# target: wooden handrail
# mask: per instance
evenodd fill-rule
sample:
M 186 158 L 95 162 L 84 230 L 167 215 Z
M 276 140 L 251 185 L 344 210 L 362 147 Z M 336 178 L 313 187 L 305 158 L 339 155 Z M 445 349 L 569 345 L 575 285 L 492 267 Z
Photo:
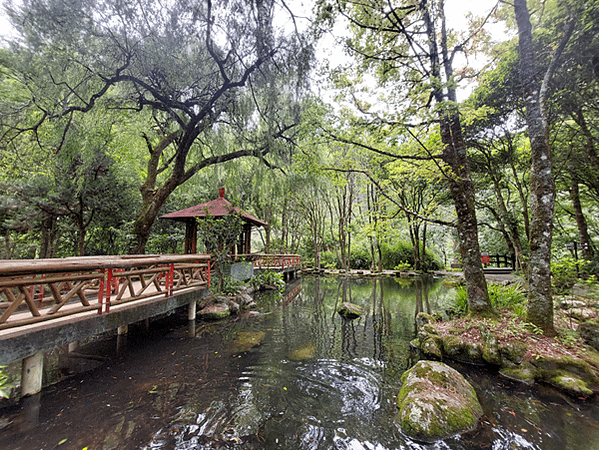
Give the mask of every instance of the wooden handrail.
M 0 277 L 26 275 L 35 275 L 43 273 L 78 272 L 87 271 L 94 271 L 99 269 L 120 268 L 129 268 L 138 266 L 151 264 L 192 263 L 199 261 L 210 261 L 210 255 L 204 254 L 187 254 L 183 255 L 128 255 L 120 256 L 116 255 L 102 256 L 90 256 L 46 259 L 12 260 L 0 260 Z
M 210 282 L 210 255 L 132 255 L 124 257 L 89 257 L 37 260 L 20 260 L 0 261 L 0 291 L 7 300 L 0 308 L 0 329 L 10 328 L 88 311 L 96 311 L 100 314 L 110 312 L 110 306 L 155 297 L 161 295 L 169 297 L 179 290 L 208 286 Z

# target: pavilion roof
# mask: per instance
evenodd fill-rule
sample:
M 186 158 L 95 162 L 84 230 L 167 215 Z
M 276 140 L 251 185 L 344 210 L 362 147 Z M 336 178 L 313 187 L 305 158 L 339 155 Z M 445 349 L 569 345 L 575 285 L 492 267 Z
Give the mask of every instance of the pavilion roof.
M 162 219 L 168 219 L 182 221 L 186 221 L 195 218 L 200 218 L 208 216 L 217 217 L 221 217 L 227 215 L 232 211 L 239 213 L 244 221 L 255 226 L 267 226 L 268 224 L 248 213 L 244 212 L 239 208 L 234 206 L 224 198 L 224 188 L 219 188 L 219 198 L 178 211 L 167 214 L 160 217 Z

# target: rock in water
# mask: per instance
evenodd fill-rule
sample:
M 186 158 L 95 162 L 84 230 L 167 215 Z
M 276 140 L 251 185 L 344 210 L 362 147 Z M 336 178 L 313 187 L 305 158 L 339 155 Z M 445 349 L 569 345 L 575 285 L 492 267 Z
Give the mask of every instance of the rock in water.
M 205 319 L 217 320 L 227 318 L 231 313 L 228 305 L 220 303 L 209 305 L 204 308 L 198 312 L 199 316 Z
M 344 302 L 338 307 L 337 312 L 342 316 L 348 319 L 354 319 L 360 317 L 363 313 L 363 308 L 357 305 L 348 302 Z
M 402 377 L 402 387 L 398 396 L 397 404 L 399 408 L 399 412 L 396 418 L 404 434 L 413 439 L 424 442 L 431 442 L 474 429 L 482 413 L 482 409 L 473 388 L 460 373 L 443 363 L 431 361 L 419 361 L 414 367 L 404 373 Z
M 250 349 L 259 345 L 262 341 L 266 335 L 266 333 L 262 331 L 258 331 L 256 332 L 239 332 L 236 337 L 234 344 L 234 350 L 237 352 L 244 352 Z

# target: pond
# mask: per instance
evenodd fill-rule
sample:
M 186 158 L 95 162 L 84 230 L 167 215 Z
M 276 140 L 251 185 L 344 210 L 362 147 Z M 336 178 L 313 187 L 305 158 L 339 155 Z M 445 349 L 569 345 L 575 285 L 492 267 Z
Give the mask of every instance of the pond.
M 126 343 L 120 342 L 117 352 L 116 336 L 106 336 L 78 350 L 88 355 L 60 368 L 63 375 L 70 370 L 82 371 L 87 363 L 92 370 L 75 374 L 16 405 L 0 409 L 0 449 L 24 449 L 300 449 L 507 449 L 599 449 L 599 406 L 597 401 L 585 402 L 563 396 L 547 387 L 517 385 L 483 370 L 455 365 L 475 387 L 485 413 L 478 428 L 469 434 L 427 445 L 407 440 L 394 423 L 400 375 L 414 362 L 408 342 L 415 337 L 414 318 L 419 311 L 442 311 L 453 293 L 438 280 L 410 281 L 390 278 L 368 279 L 303 278 L 284 299 L 262 298 L 260 315 L 221 322 L 186 325 L 185 311 L 153 323 L 149 332 L 131 327 Z M 334 312 L 337 304 L 346 299 L 367 309 L 367 315 L 349 322 Z

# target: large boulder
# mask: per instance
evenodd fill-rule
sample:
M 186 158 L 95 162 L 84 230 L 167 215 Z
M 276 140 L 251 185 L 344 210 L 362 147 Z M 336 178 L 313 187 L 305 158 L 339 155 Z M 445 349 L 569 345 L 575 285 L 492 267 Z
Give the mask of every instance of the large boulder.
M 536 367 L 535 378 L 552 385 L 568 393 L 573 396 L 586 398 L 592 396 L 599 391 L 599 378 L 595 375 L 587 362 L 581 359 L 569 356 L 562 355 L 560 356 L 541 356 L 530 362 Z
M 475 428 L 482 413 L 482 409 L 473 388 L 460 373 L 443 363 L 431 361 L 419 361 L 414 367 L 404 373 L 402 377 L 402 386 L 397 401 L 399 412 L 396 418 L 404 434 L 413 439 L 424 442 L 431 442 L 468 431 Z

